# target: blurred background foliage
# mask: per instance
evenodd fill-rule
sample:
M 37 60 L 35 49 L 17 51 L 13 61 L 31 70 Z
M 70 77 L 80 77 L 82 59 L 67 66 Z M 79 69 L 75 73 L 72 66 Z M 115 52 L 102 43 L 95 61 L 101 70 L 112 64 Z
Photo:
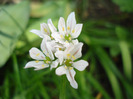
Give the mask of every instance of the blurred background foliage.
M 36 47 L 40 48 L 41 39 L 37 36 L 29 32 L 32 29 L 40 29 L 40 23 L 47 22 L 47 18 L 51 18 L 54 24 L 57 26 L 60 15 L 66 19 L 70 12 L 75 11 L 76 17 L 78 23 L 83 23 L 83 27 L 81 35 L 79 37 L 79 41 L 84 42 L 83 51 L 83 59 L 87 60 L 90 64 L 85 71 L 81 72 L 77 71 L 76 78 L 77 83 L 78 82 L 79 86 L 78 90 L 73 89 L 67 80 L 66 95 L 66 99 L 133 99 L 133 70 L 132 66 L 133 56 L 133 5 L 132 0 L 28 0 L 1 0 L 0 3 L 0 99 L 58 99 L 60 86 L 60 77 L 56 76 L 54 70 L 51 71 L 48 69 L 37 71 L 33 71 L 33 69 L 24 69 L 25 64 L 31 59 L 28 52 L 31 47 Z

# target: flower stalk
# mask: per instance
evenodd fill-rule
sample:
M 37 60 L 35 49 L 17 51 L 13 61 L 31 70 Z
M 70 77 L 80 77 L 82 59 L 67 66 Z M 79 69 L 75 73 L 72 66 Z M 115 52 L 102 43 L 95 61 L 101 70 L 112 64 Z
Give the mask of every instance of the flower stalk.
M 60 83 L 61 81 L 60 92 L 59 99 L 66 99 L 66 79 L 64 75 L 63 77 L 62 75 L 61 79 Z

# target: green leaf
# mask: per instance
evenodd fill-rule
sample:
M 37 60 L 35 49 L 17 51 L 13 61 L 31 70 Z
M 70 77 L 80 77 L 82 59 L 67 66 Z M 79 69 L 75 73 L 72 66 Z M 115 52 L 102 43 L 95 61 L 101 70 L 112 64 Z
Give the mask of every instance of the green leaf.
M 101 93 L 102 93 L 105 98 L 106 99 L 111 99 L 111 97 L 109 95 L 106 91 L 100 84 L 91 74 L 91 73 L 86 72 L 88 73 L 86 73 L 87 75 L 86 74 L 87 78 L 93 87 Z
M 115 30 L 117 35 L 120 40 L 126 40 L 127 39 L 129 34 L 127 30 L 122 27 L 118 26 L 115 28 Z
M 109 68 L 108 72 L 110 69 L 115 75 L 116 76 L 119 78 L 123 85 L 123 86 L 128 94 L 129 94 L 130 97 L 133 97 L 133 93 L 132 95 L 133 89 L 133 85 L 132 87 L 131 83 L 128 82 L 117 68 L 117 67 L 107 54 L 103 51 L 102 52 L 98 52 L 100 53 L 96 54 L 100 56 L 98 57 L 102 59 L 104 57 L 103 63 L 104 62 L 105 62 L 107 66 L 107 68 Z M 90 36 L 89 38 L 87 35 L 82 37 L 84 38 L 82 40 L 89 46 L 92 44 L 93 48 L 94 47 L 94 45 L 92 43 L 94 43 L 90 40 Z M 113 45 L 111 46 L 118 45 L 118 40 L 116 44 L 115 43 L 110 45 Z M 97 44 L 96 48 L 93 49 L 95 49 L 99 50 L 97 48 L 98 46 Z
M 31 16 L 34 17 L 41 17 L 49 15 L 50 12 L 55 11 L 56 8 L 57 10 L 58 4 L 57 6 L 56 2 L 51 1 L 47 1 L 43 3 L 35 3 L 37 2 L 33 3 L 35 2 L 31 3 L 32 10 L 31 11 Z M 46 9 L 48 10 L 45 10 Z
M 0 14 L 0 67 L 2 67 L 5 63 L 11 54 L 13 50 L 15 47 L 17 41 L 19 37 L 24 31 L 26 27 L 27 23 L 29 19 L 29 3 L 25 1 L 18 4 L 14 5 L 3 6 L 1 9 Z
M 108 46 L 106 47 L 110 46 L 113 46 L 118 44 L 118 40 L 117 39 L 107 38 L 101 38 L 95 37 L 91 37 L 85 34 L 81 34 L 80 38 L 79 36 L 80 41 L 82 41 L 86 42 L 86 44 L 91 45 L 95 45 Z
M 111 47 L 110 48 L 110 52 L 111 56 L 116 57 L 119 53 L 120 55 L 120 50 L 118 46 L 113 46 Z
M 129 33 L 128 31 L 127 31 L 123 28 L 118 26 L 117 28 L 116 26 L 116 33 L 120 41 L 119 42 L 119 46 L 121 51 L 123 62 L 123 69 L 126 76 L 131 82 L 132 79 L 132 67 L 131 56 L 129 48 L 129 44 L 126 39 L 126 38 Z
M 100 61 L 102 65 L 105 70 L 105 72 L 106 72 L 111 84 L 112 88 L 113 91 L 116 99 L 123 99 L 123 97 L 119 83 L 117 77 L 116 79 L 116 75 L 113 73 L 112 69 L 111 71 L 109 67 L 110 65 L 107 58 L 108 56 L 106 58 L 106 54 L 102 48 L 98 47 L 97 48 L 96 50 L 95 48 L 96 55 L 98 56 L 99 60 Z

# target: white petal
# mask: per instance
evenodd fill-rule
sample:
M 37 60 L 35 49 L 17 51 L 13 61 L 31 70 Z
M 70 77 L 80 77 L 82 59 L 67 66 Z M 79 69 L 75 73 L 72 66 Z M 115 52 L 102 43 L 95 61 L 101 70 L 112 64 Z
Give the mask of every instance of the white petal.
M 57 67 L 59 62 L 57 61 L 59 60 L 56 60 L 52 62 L 51 67 L 50 69 L 55 68 Z
M 75 45 L 73 44 L 69 44 L 69 45 L 64 52 L 64 55 L 65 59 L 69 58 L 73 60 L 80 58 L 82 55 L 81 51 L 82 49 L 83 43 L 79 43 Z
M 48 64 L 44 64 L 44 62 L 42 61 L 31 61 L 27 63 L 24 68 L 29 68 L 34 67 L 35 69 L 33 70 L 39 70 L 49 67 L 49 65 Z
M 53 47 L 57 48 L 61 48 L 64 49 L 64 46 L 62 44 L 58 43 L 55 43 L 57 44 Z
M 53 53 L 56 52 L 56 48 L 54 47 L 58 44 L 54 41 L 56 40 L 51 40 L 51 41 L 46 43 L 49 45 L 50 45 L 50 47 Z
M 73 68 L 74 66 L 77 70 L 82 71 L 89 65 L 87 61 L 83 60 L 79 60 L 79 61 L 73 63 Z
M 55 54 L 55 56 L 59 59 L 60 65 L 63 63 L 64 55 L 63 51 L 57 51 Z
M 61 38 L 60 34 L 57 32 L 55 32 L 50 35 L 58 42 Z
M 33 29 L 29 31 L 37 35 L 42 38 L 43 38 L 43 35 L 40 30 Z
M 63 44 L 57 43 L 58 44 L 53 47 L 57 50 L 54 52 L 61 51 L 65 50 L 65 48 Z
M 75 29 L 71 31 L 71 34 L 72 38 L 76 38 L 80 35 L 82 28 L 83 24 L 76 24 L 75 28 L 73 28 Z
M 73 12 L 71 13 L 70 13 L 67 19 L 67 31 L 68 33 L 73 30 L 76 24 L 75 13 Z
M 72 60 L 74 60 L 80 58 L 82 55 L 81 51 L 82 49 L 83 43 L 79 43 L 75 45 L 73 49 L 73 50 L 70 51 L 70 55 L 72 55 Z
M 65 52 L 66 54 L 70 53 L 70 50 L 71 52 L 74 48 L 74 46 L 71 42 L 68 47 L 67 45 Z
M 46 23 L 42 23 L 41 25 L 40 23 L 41 29 L 41 33 L 44 34 L 51 36 L 50 35 L 50 31 L 48 25 Z
M 63 17 L 60 17 L 58 24 L 58 28 L 60 33 L 63 35 L 65 35 L 66 31 L 65 21 Z
M 48 25 L 52 33 L 53 32 L 57 32 L 57 30 L 53 24 L 51 19 L 48 19 Z
M 78 85 L 74 78 L 74 77 L 76 73 L 73 69 L 70 70 L 69 68 L 66 73 L 67 78 L 70 83 L 71 86 L 76 89 L 78 88 Z
M 72 43 L 75 45 L 79 43 L 80 42 L 76 39 L 77 40 L 72 40 Z
M 58 33 L 59 32 L 54 32 L 54 34 L 53 32 L 51 36 L 55 39 L 55 41 L 60 43 L 63 44 L 64 44 L 64 42 L 63 37 L 64 39 L 63 35 Z
M 38 49 L 34 47 L 29 50 L 29 55 L 30 53 L 31 58 L 38 60 L 45 60 L 45 57 L 43 53 Z
M 61 66 L 57 68 L 55 72 L 56 72 L 56 74 L 60 76 L 64 74 L 66 74 L 66 70 L 64 66 Z
M 46 39 L 43 39 L 41 44 L 41 48 L 44 54 L 50 58 L 50 59 L 54 60 L 54 56 L 53 55 L 52 50 L 49 43 L 47 43 Z
M 51 39 L 49 35 L 43 34 L 43 39 L 47 40 L 45 41 L 50 41 Z
M 64 46 L 64 47 L 68 48 L 71 43 L 70 43 L 66 41 L 62 43 Z

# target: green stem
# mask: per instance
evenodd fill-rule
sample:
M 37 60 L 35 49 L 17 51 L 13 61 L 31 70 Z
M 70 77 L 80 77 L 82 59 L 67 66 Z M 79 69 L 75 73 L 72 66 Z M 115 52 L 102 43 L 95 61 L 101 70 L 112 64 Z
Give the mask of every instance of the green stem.
M 17 59 L 15 54 L 13 54 L 12 57 L 13 61 L 13 65 L 16 78 L 16 83 L 20 89 L 21 90 L 22 90 L 21 83 L 20 79 L 18 66 Z
M 16 54 L 13 54 L 12 57 L 14 70 L 15 75 L 16 79 L 16 84 L 18 89 L 19 87 L 19 90 L 22 94 L 23 92 L 22 86 L 21 82 L 19 72 L 18 64 Z M 25 99 L 24 95 L 22 95 L 22 99 Z
M 66 77 L 63 75 L 61 80 L 60 93 L 59 99 L 65 99 L 66 95 L 65 90 L 66 92 Z

